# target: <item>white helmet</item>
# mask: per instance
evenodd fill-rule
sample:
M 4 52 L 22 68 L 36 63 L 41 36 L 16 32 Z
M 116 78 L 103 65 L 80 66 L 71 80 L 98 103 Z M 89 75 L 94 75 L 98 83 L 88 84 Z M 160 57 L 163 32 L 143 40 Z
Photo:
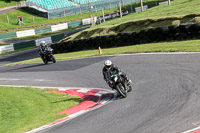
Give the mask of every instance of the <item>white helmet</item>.
M 110 60 L 106 60 L 104 64 L 107 69 L 109 69 L 111 67 L 112 63 Z
M 46 45 L 45 41 L 41 41 L 40 44 L 41 46 L 45 46 Z

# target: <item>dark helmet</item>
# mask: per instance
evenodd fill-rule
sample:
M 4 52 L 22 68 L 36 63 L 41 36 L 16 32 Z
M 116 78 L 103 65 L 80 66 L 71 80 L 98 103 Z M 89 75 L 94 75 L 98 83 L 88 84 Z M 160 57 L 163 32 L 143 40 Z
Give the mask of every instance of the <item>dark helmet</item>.
M 106 60 L 104 63 L 104 64 L 106 68 L 106 69 L 110 69 L 112 64 L 113 63 L 109 60 Z

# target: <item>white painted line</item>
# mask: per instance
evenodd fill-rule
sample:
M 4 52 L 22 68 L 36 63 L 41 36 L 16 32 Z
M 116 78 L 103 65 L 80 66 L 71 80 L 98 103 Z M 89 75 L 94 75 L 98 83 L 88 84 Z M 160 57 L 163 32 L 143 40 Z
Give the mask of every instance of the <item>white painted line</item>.
M 0 78 L 1 81 L 18 81 L 22 79 L 12 79 L 4 78 Z
M 198 127 L 184 132 L 182 133 L 190 133 L 199 129 L 200 129 L 200 127 Z
M 39 79 L 35 79 L 32 81 L 37 81 L 41 82 L 46 81 L 51 81 L 51 80 Z
M 8 78 L 0 78 L 0 81 L 35 81 L 40 82 L 51 81 L 53 80 L 40 79 L 36 79 L 30 80 L 26 79 L 22 79 Z

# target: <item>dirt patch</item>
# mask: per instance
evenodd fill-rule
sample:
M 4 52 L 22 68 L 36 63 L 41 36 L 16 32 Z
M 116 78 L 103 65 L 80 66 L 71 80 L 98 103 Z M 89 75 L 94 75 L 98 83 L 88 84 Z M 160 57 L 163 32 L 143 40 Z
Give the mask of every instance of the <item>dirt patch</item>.
M 14 8 L 17 6 L 15 5 L 13 6 L 11 6 L 0 8 L 0 11 L 2 11 Z M 19 4 L 18 6 L 20 6 Z

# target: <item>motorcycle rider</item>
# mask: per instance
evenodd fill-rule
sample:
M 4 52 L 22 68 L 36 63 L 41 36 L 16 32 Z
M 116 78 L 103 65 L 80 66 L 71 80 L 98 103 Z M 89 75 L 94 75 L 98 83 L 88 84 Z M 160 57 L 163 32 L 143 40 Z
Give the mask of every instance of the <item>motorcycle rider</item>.
M 120 68 L 119 68 L 115 65 L 109 60 L 107 60 L 104 62 L 104 66 L 102 71 L 103 73 L 103 77 L 107 84 L 112 88 L 113 88 L 112 84 L 112 80 L 110 78 L 112 74 L 116 74 L 117 73 L 127 80 L 128 81 L 128 85 L 130 85 L 132 82 L 126 75 L 124 72 L 122 72 Z M 130 91 L 132 90 L 127 90 Z
M 44 59 L 45 51 L 46 47 L 48 47 L 48 44 L 47 46 L 45 41 L 41 41 L 40 43 L 39 50 L 39 55 L 40 55 L 42 59 Z

